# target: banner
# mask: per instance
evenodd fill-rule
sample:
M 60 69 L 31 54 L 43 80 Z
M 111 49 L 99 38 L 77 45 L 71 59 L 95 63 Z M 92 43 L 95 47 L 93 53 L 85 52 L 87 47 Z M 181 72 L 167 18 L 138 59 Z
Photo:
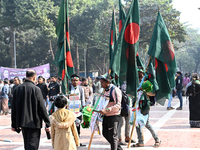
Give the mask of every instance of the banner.
M 97 100 L 94 101 L 96 101 L 96 105 L 95 103 L 96 107 L 95 110 L 99 111 L 100 110 L 104 109 L 108 104 L 109 103 L 109 99 L 104 96 L 100 95 L 101 96 L 97 96 L 93 98 Z M 99 129 L 98 127 L 99 121 L 102 121 L 101 116 L 101 114 L 96 112 L 93 112 L 90 124 L 91 131 L 93 134 L 93 131 L 98 131 Z M 100 100 L 98 102 L 97 98 L 98 99 Z
M 49 64 L 46 64 L 44 65 L 32 68 L 20 69 L 8 68 L 4 67 L 0 67 L 0 71 L 1 75 L 0 74 L 1 79 L 3 79 L 8 78 L 9 80 L 12 79 L 17 76 L 18 77 L 21 79 L 26 77 L 26 71 L 29 70 L 35 70 L 37 72 L 37 76 L 42 76 L 47 79 L 48 78 L 50 77 L 50 68 Z

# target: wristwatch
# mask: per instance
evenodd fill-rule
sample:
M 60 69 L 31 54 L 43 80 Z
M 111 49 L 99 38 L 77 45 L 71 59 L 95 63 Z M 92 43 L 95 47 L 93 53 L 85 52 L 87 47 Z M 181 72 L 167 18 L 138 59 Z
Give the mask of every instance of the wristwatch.
M 109 112 L 111 110 L 108 108 L 106 108 L 106 112 Z

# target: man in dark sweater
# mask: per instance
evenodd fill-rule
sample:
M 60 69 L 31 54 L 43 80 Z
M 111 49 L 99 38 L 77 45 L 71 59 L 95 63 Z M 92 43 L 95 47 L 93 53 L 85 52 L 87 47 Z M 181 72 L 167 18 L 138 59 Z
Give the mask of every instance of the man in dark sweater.
M 49 108 L 50 110 L 53 103 L 54 99 L 53 100 L 53 96 L 55 96 L 59 94 L 60 94 L 60 86 L 58 82 L 57 81 L 57 76 L 55 75 L 56 76 L 52 76 L 51 79 L 52 82 L 50 83 L 48 87 L 49 89 L 49 94 L 48 92 L 49 100 Z
M 38 79 L 38 84 L 37 85 L 41 90 L 43 97 L 45 105 L 46 106 L 47 106 L 47 102 L 46 102 L 48 91 L 47 85 L 44 83 L 44 78 L 41 76 L 39 76 Z
M 182 102 L 183 104 L 182 96 L 183 83 L 182 85 L 183 82 L 183 79 L 182 74 L 179 70 L 177 73 L 176 84 L 176 88 L 175 92 L 177 92 L 177 95 L 180 101 L 180 107 L 179 107 L 175 110 L 182 110 Z
M 39 146 L 40 137 L 41 133 L 42 123 L 43 119 L 46 124 L 46 131 L 49 132 L 50 123 L 49 119 L 43 100 L 43 98 L 41 90 L 34 84 L 36 80 L 36 72 L 33 70 L 28 70 L 26 73 L 26 78 L 24 83 L 18 86 L 18 88 L 14 91 L 11 118 L 12 124 L 11 122 L 12 131 L 20 132 L 21 129 L 24 141 L 24 149 L 27 150 L 37 150 Z

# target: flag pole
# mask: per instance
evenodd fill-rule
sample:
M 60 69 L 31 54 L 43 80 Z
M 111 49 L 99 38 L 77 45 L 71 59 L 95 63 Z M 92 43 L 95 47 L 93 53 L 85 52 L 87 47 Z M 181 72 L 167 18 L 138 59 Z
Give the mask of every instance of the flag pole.
M 128 146 L 128 150 L 130 147 L 131 141 L 133 134 L 136 120 L 136 111 L 132 112 L 134 113 L 134 119 L 132 128 L 131 133 L 131 137 L 130 135 Z M 134 107 L 135 109 L 136 103 L 137 101 L 136 100 Z
M 88 150 L 90 150 L 91 145 L 92 141 L 95 131 L 94 129 L 90 138 L 90 141 L 88 146 Z M 98 131 L 100 135 L 100 131 L 98 127 Z M 96 120 L 95 124 L 97 124 L 97 122 Z M 99 125 L 97 125 L 97 126 L 98 126 Z
M 91 138 L 90 136 L 90 141 L 88 146 L 88 150 L 90 150 L 91 145 L 92 141 L 95 131 L 95 129 L 92 133 Z
M 67 48 L 66 39 L 66 15 L 67 11 L 66 8 L 68 5 L 66 1 L 67 0 L 64 0 L 64 51 L 65 65 L 65 75 L 66 77 L 67 69 L 67 65 L 66 61 L 67 63 L 66 56 L 66 46 Z M 68 92 L 68 79 L 65 78 L 64 77 L 64 81 L 66 79 L 67 81 L 67 88 L 65 89 L 66 91 L 66 95 Z

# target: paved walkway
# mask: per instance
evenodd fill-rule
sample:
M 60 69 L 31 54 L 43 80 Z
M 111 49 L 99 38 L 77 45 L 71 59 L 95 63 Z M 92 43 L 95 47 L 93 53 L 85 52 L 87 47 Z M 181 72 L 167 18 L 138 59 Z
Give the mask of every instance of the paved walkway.
M 168 149 L 173 150 L 180 150 L 178 149 L 185 150 L 183 149 L 192 150 L 200 150 L 200 128 L 190 128 L 189 123 L 189 106 L 184 97 L 184 105 L 183 110 L 166 110 L 167 101 L 165 106 L 158 105 L 151 107 L 150 116 L 150 121 L 153 126 L 157 132 L 158 136 L 163 141 L 159 149 L 168 150 Z M 22 133 L 18 134 L 10 130 L 10 115 L 6 116 L 0 116 L 0 150 L 23 150 L 23 144 Z M 91 150 L 110 150 L 109 145 L 105 139 L 102 136 L 95 133 L 91 146 Z M 153 149 L 154 141 L 149 131 L 144 128 L 144 133 L 145 147 L 141 148 L 129 148 L 132 149 L 137 149 L 144 150 Z M 44 130 L 42 130 L 40 145 L 40 150 L 53 150 L 51 145 L 51 141 L 47 140 Z M 91 133 L 89 129 L 87 130 L 81 130 L 81 143 L 88 145 Z M 179 101 L 176 97 L 172 102 L 172 106 L 176 108 L 179 106 Z M 137 136 L 135 130 L 134 132 L 133 139 L 137 140 Z M 78 148 L 78 150 L 87 150 L 87 147 L 83 148 Z M 4 140 L 10 140 L 13 142 L 4 142 Z M 124 146 L 124 149 L 127 150 L 127 146 Z

